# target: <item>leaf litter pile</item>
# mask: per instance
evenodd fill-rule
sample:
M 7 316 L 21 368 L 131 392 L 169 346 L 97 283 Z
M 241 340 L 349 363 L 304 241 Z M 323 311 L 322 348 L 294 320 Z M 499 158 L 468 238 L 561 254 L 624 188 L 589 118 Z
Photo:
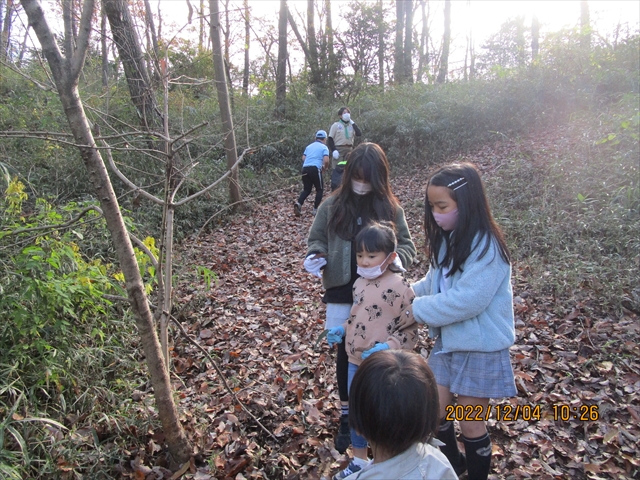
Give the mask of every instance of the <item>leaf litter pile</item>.
M 225 378 L 227 389 L 210 362 L 195 345 L 176 332 L 173 350 L 174 385 L 180 397 L 179 409 L 187 432 L 203 462 L 193 462 L 185 478 L 258 478 L 313 479 L 328 478 L 349 461 L 334 449 L 333 436 L 339 415 L 334 352 L 321 340 L 325 311 L 320 280 L 305 272 L 302 266 L 311 222 L 312 194 L 304 205 L 302 217 L 293 216 L 293 205 L 299 187 L 274 194 L 270 201 L 232 218 L 212 232 L 187 242 L 184 263 L 205 267 L 218 276 L 207 286 L 201 277 L 176 292 L 180 322 L 189 336 L 211 355 Z M 619 317 L 604 313 L 596 317 L 578 299 L 560 315 L 553 299 L 530 294 L 524 265 L 514 264 L 513 277 L 517 338 L 511 352 L 519 396 L 493 401 L 488 427 L 493 441 L 493 478 L 639 478 L 640 386 L 638 319 L 631 311 Z M 393 178 L 393 189 L 404 208 L 413 238 L 420 253 L 407 275 L 412 282 L 424 277 L 428 265 L 422 249 L 425 240 L 421 230 L 427 170 Z M 487 179 L 499 163 L 520 147 L 517 142 L 504 141 L 460 159 L 475 162 Z M 424 329 L 416 351 L 427 357 L 432 345 Z M 543 138 L 536 141 L 554 143 L 556 139 Z

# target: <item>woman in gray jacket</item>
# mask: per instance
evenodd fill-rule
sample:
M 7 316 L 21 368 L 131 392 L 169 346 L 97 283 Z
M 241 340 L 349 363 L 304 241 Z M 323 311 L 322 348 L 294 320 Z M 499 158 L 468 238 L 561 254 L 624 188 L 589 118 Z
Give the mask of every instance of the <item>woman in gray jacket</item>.
M 416 252 L 405 218 L 403 210 L 391 190 L 389 178 L 389 165 L 384 151 L 376 143 L 362 143 L 349 154 L 342 186 L 320 205 L 307 239 L 308 246 L 304 267 L 311 273 L 322 278 L 323 285 L 326 290 L 322 300 L 327 306 L 325 329 L 341 325 L 349 318 L 353 301 L 352 288 L 357 277 L 356 253 L 353 243 L 358 231 L 373 221 L 390 221 L 394 223 L 398 242 L 397 253 L 402 264 L 406 269 L 413 262 Z M 348 362 L 344 344 L 339 344 L 336 369 L 341 408 L 340 426 L 335 441 L 336 450 L 344 454 L 350 443 L 350 433 L 348 423 L 348 399 L 347 378 Z

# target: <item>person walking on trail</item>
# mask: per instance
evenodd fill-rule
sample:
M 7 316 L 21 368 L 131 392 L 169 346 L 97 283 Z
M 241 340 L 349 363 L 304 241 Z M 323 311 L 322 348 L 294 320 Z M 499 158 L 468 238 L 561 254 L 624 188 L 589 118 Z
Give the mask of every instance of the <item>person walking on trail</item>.
M 313 211 L 313 215 L 315 215 L 323 197 L 323 191 L 322 170 L 329 167 L 329 150 L 326 145 L 327 137 L 327 133 L 323 130 L 318 130 L 315 136 L 315 141 L 311 144 L 307 146 L 302 157 L 303 162 L 302 173 L 303 190 L 300 194 L 298 199 L 294 204 L 294 212 L 297 216 L 301 215 L 302 206 L 309 195 L 314 187 L 316 192 Z
M 353 150 L 355 137 L 363 135 L 360 129 L 351 118 L 350 111 L 347 107 L 341 107 L 338 111 L 339 120 L 330 127 L 328 141 L 328 146 L 332 153 L 331 191 L 335 190 L 340 186 L 345 166 L 347 162 L 347 155 Z
M 330 346 L 345 342 L 348 359 L 348 386 L 350 395 L 353 378 L 363 360 L 378 351 L 393 349 L 414 349 L 418 339 L 417 324 L 413 318 L 411 306 L 414 296 L 412 289 L 400 272 L 404 271 L 396 252 L 397 243 L 393 224 L 389 222 L 376 222 L 364 227 L 355 238 L 358 277 L 353 286 L 353 296 L 354 300 L 349 319 L 342 325 L 329 329 L 326 339 Z M 334 476 L 332 480 L 341 480 L 360 470 L 369 464 L 367 439 L 351 427 L 351 440 L 353 457 L 348 466 Z
M 514 344 L 515 336 L 510 256 L 502 233 L 492 216 L 479 173 L 471 163 L 446 165 L 434 173 L 427 184 L 424 225 L 430 259 L 430 268 L 425 278 L 414 284 L 413 316 L 417 322 L 428 325 L 429 336 L 436 340 L 428 362 L 435 376 L 440 402 L 440 422 L 437 438 L 446 445 L 440 447 L 458 474 L 468 470 L 468 480 L 486 480 L 490 471 L 492 446 L 485 422 L 490 413 L 489 399 L 511 397 L 517 394 L 508 348 Z M 466 457 L 458 450 L 454 422 L 459 421 Z M 457 404 L 465 412 L 473 410 L 472 418 L 456 415 L 454 395 L 457 395 Z
M 325 330 L 341 325 L 349 318 L 353 301 L 352 288 L 357 276 L 356 250 L 354 244 L 355 237 L 361 229 L 374 221 L 392 221 L 395 226 L 398 245 L 397 252 L 404 268 L 408 268 L 414 260 L 416 252 L 403 211 L 391 190 L 389 178 L 389 165 L 383 150 L 375 143 L 363 143 L 354 149 L 345 168 L 343 185 L 320 205 L 307 239 L 307 250 L 304 268 L 313 275 L 321 277 L 325 293 L 322 300 L 327 306 Z M 344 344 L 339 344 L 337 349 L 336 372 L 341 412 L 338 434 L 335 438 L 335 447 L 343 454 L 351 443 L 348 419 L 348 359 Z

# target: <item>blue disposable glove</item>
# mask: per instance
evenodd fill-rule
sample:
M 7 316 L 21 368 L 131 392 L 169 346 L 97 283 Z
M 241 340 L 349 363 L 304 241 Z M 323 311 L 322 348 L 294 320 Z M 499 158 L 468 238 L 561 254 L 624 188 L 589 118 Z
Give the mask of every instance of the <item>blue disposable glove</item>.
M 379 343 L 370 349 L 363 352 L 361 356 L 362 360 L 366 359 L 368 357 L 372 354 L 376 352 L 386 350 L 390 348 L 388 344 L 386 343 Z
M 345 334 L 344 326 L 338 326 L 329 329 L 327 335 L 327 342 L 331 348 L 334 344 L 341 343 Z

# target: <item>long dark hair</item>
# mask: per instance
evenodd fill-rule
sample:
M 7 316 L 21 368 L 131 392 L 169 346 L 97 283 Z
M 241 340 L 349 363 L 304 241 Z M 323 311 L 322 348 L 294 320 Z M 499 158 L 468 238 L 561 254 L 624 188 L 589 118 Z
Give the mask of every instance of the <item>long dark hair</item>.
M 373 448 L 381 447 L 386 454 L 394 456 L 400 454 L 416 442 L 426 443 L 435 436 L 439 418 L 439 402 L 436 381 L 432 372 L 426 361 L 418 354 L 401 350 L 388 350 L 375 353 L 362 362 L 354 376 L 349 397 L 349 425 L 371 443 Z
M 451 264 L 449 276 L 454 274 L 457 270 L 463 271 L 462 266 L 470 254 L 473 248 L 482 248 L 479 258 L 483 257 L 487 252 L 493 239 L 497 242 L 501 256 L 505 262 L 510 263 L 510 255 L 502 233 L 492 216 L 483 185 L 477 170 L 471 163 L 449 165 L 441 168 L 432 175 L 427 185 L 427 191 L 430 186 L 440 186 L 449 188 L 449 195 L 457 203 L 458 213 L 457 226 L 453 232 L 446 232 L 436 223 L 429 205 L 428 195 L 425 196 L 425 217 L 424 222 L 425 236 L 428 240 L 429 253 L 431 265 L 444 267 Z M 446 242 L 446 254 L 440 263 L 438 258 L 442 242 Z M 477 236 L 478 244 L 474 247 Z
M 374 221 L 386 220 L 395 222 L 395 211 L 399 204 L 397 199 L 391 191 L 389 177 L 389 165 L 385 154 L 381 147 L 374 143 L 362 143 L 347 155 L 347 163 L 343 176 L 341 187 L 332 194 L 337 197 L 333 205 L 332 216 L 328 224 L 329 230 L 346 240 L 353 240 L 358 230 L 357 219 L 362 219 L 362 226 Z M 370 182 L 373 191 L 365 195 L 357 195 L 352 188 L 352 179 Z

